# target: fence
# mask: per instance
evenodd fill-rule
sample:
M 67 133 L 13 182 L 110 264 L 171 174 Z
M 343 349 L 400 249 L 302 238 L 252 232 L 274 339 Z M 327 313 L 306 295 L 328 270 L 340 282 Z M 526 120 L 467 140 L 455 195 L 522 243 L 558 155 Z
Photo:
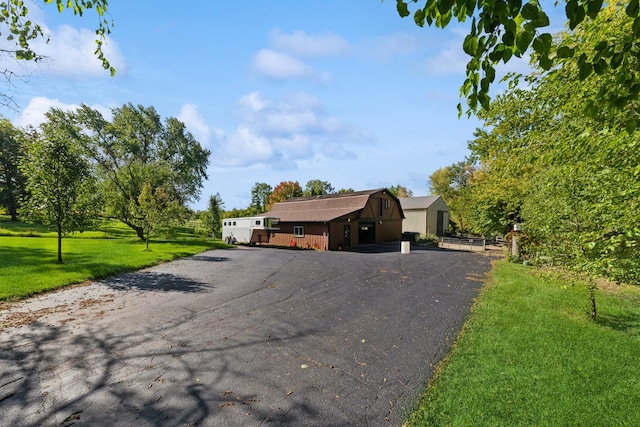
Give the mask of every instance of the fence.
M 486 239 L 482 238 L 463 238 L 443 237 L 439 237 L 438 247 L 443 248 L 457 250 L 476 251 L 480 252 L 486 250 Z

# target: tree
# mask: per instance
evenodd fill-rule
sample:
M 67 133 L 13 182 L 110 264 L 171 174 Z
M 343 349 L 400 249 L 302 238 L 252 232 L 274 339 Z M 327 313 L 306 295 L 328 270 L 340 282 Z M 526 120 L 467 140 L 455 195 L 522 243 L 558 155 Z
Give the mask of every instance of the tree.
M 25 0 L 7 0 L 0 3 L 0 35 L 3 35 L 8 43 L 0 51 L 3 55 L 12 57 L 19 61 L 40 61 L 44 57 L 33 49 L 31 43 L 37 39 L 49 40 L 40 24 L 34 22 L 33 17 L 24 1 Z M 105 18 L 108 13 L 108 0 L 55 0 L 57 10 L 61 13 L 67 9 L 72 10 L 75 15 L 83 16 L 84 12 L 90 9 L 94 10 L 98 17 L 98 25 L 95 31 L 96 37 L 96 49 L 94 53 L 101 62 L 104 69 L 109 70 L 113 77 L 115 70 L 110 64 L 103 51 L 103 43 L 106 37 L 110 33 L 113 22 Z M 5 93 L 0 95 L 1 103 L 7 106 L 15 105 L 10 95 Z M 13 73 L 6 69 L 3 73 L 9 84 Z M 53 4 L 54 0 L 44 0 L 44 4 Z
M 19 160 L 22 155 L 24 138 L 20 130 L 15 128 L 8 119 L 0 119 L 0 206 L 5 207 L 12 221 L 17 221 L 17 215 L 19 206 L 20 198 L 24 196 L 25 182 L 25 177 L 19 167 Z
M 634 64 L 616 70 L 603 66 L 585 76 L 579 77 L 585 60 L 600 52 L 604 55 L 608 45 L 600 42 L 605 34 L 610 44 L 623 44 L 634 30 L 634 22 L 618 5 L 610 5 L 592 22 L 584 22 L 555 40 L 553 48 L 558 50 L 564 46 L 575 46 L 574 55 L 563 59 L 561 66 L 549 71 L 539 68 L 525 79 L 527 88 L 512 88 L 495 100 L 488 111 L 479 114 L 485 122 L 485 129 L 478 131 L 469 146 L 473 158 L 480 162 L 484 183 L 479 180 L 477 171 L 470 181 L 471 205 L 487 211 L 493 209 L 487 199 L 509 201 L 525 224 L 524 243 L 522 247 L 534 263 L 551 262 L 577 272 L 587 278 L 590 302 L 590 318 L 595 319 L 597 312 L 595 297 L 596 277 L 605 277 L 619 282 L 640 283 L 640 193 L 638 136 L 638 100 L 629 98 L 617 107 L 611 107 L 611 100 L 629 96 L 630 86 L 621 85 L 631 77 L 637 80 L 640 76 L 629 71 Z M 617 60 L 632 61 L 622 55 Z
M 159 228 L 168 226 L 173 221 L 179 218 L 183 207 L 175 200 L 172 200 L 165 188 L 161 186 L 154 189 L 150 182 L 145 182 L 136 201 L 130 199 L 130 206 L 131 216 L 137 220 L 144 233 L 146 246 L 146 250 L 149 250 L 149 238 L 151 234 Z
M 600 0 L 567 0 L 565 8 L 569 29 L 573 31 L 583 22 L 592 23 L 602 14 L 603 6 L 624 10 L 631 30 L 614 42 L 604 32 L 596 31 L 593 45 L 598 48 L 588 53 L 579 49 L 580 43 L 566 38 L 566 43 L 554 44 L 552 35 L 539 30 L 549 25 L 549 19 L 537 0 L 521 1 L 476 2 L 465 0 L 429 0 L 413 11 L 414 22 L 422 28 L 425 24 L 444 28 L 454 19 L 461 23 L 471 19 L 470 28 L 462 47 L 470 57 L 466 70 L 466 78 L 461 87 L 461 95 L 466 98 L 469 113 L 477 111 L 478 105 L 486 109 L 490 104 L 489 89 L 496 76 L 495 66 L 501 61 L 505 63 L 514 57 L 521 57 L 532 47 L 535 64 L 542 70 L 549 70 L 569 59 L 577 58 L 579 67 L 573 70 L 575 79 L 584 80 L 593 72 L 600 73 L 606 70 L 617 70 L 620 85 L 628 89 L 630 95 L 640 93 L 640 83 L 635 76 L 640 66 L 637 60 L 640 35 L 640 9 L 638 0 L 618 3 L 604 3 Z M 624 110 L 633 97 L 625 94 L 611 93 L 611 97 L 603 101 L 614 108 Z M 416 4 L 419 0 L 397 0 L 397 12 L 403 17 L 410 16 L 409 4 Z M 458 110 L 462 114 L 462 107 L 459 103 Z
M 450 217 L 460 231 L 469 231 L 469 226 L 467 222 L 467 218 L 469 213 L 470 182 L 476 167 L 468 162 L 460 162 L 437 170 L 430 176 L 429 181 L 430 192 L 443 198 L 450 210 Z
M 338 194 L 351 193 L 356 191 L 352 188 L 342 188 L 337 191 Z
M 68 120 L 74 122 L 82 129 L 81 140 L 98 171 L 106 201 L 107 214 L 117 218 L 136 231 L 141 240 L 145 236 L 143 224 L 132 213 L 131 204 L 138 204 L 143 185 L 148 182 L 154 190 L 162 187 L 170 199 L 183 207 L 199 198 L 209 161 L 210 151 L 202 147 L 186 129 L 184 124 L 175 118 L 168 118 L 163 125 L 159 115 L 153 107 L 134 106 L 130 103 L 118 108 L 112 109 L 112 122 L 107 121 L 100 112 L 83 104 L 76 112 L 68 113 Z
M 397 197 L 404 198 L 411 197 L 413 196 L 413 192 L 405 187 L 400 185 L 395 185 L 397 186 L 393 186 L 389 187 L 389 191 Z
M 267 210 L 269 210 L 273 204 L 295 197 L 301 197 L 303 193 L 302 189 L 298 181 L 284 181 L 277 185 L 270 196 L 269 201 L 267 206 Z
M 219 193 L 216 193 L 216 195 L 211 195 L 209 198 L 208 206 L 207 210 L 202 213 L 201 219 L 203 224 L 207 230 L 211 232 L 212 237 L 215 238 L 217 232 L 221 231 L 223 213 L 223 209 L 224 203 Z
M 256 182 L 251 190 L 251 201 L 250 208 L 254 209 L 256 213 L 261 213 L 266 211 L 270 196 L 273 190 L 269 184 Z
M 335 189 L 329 182 L 316 179 L 312 179 L 306 183 L 305 188 L 303 192 L 303 196 L 315 196 L 320 195 L 331 194 L 335 193 Z
M 95 188 L 90 162 L 83 156 L 82 149 L 78 144 L 80 129 L 66 120 L 65 114 L 60 110 L 52 109 L 46 114 L 48 121 L 42 125 L 40 134 L 34 134 L 25 147 L 26 154 L 22 159 L 20 166 L 27 179 L 27 188 L 29 196 L 25 203 L 25 212 L 28 220 L 54 225 L 57 233 L 57 262 L 62 264 L 62 239 L 70 232 L 83 230 L 89 226 L 98 209 L 98 193 Z

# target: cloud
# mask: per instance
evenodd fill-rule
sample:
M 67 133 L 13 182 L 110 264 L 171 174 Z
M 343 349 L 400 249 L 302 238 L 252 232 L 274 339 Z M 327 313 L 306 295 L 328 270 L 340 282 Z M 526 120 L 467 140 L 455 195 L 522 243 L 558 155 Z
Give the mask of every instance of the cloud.
M 109 77 L 110 73 L 102 68 L 102 63 L 94 54 L 96 46 L 95 41 L 96 37 L 95 32 L 84 28 L 78 30 L 67 25 L 63 25 L 53 31 L 45 28 L 45 32 L 50 38 L 49 44 L 40 38 L 32 43 L 34 50 L 45 57 L 44 61 L 37 63 L 31 63 L 33 71 L 57 76 L 73 78 L 100 77 Z M 116 42 L 108 36 L 103 44 L 103 51 L 112 66 L 121 74 L 126 68 L 123 56 Z
M 240 98 L 238 105 L 238 116 L 242 122 L 232 133 L 217 132 L 214 138 L 213 161 L 216 166 L 224 166 L 247 167 L 259 164 L 279 169 L 296 169 L 301 163 L 322 161 L 329 158 L 340 159 L 356 157 L 353 150 L 346 148 L 354 145 L 371 144 L 374 140 L 373 136 L 355 126 L 327 113 L 322 104 L 316 97 L 304 92 L 295 93 L 278 100 L 266 99 L 260 92 L 253 92 Z
M 314 69 L 303 62 L 283 52 L 278 52 L 268 49 L 262 49 L 256 55 L 253 60 L 252 68 L 258 74 L 267 78 L 276 80 L 299 79 L 315 79 L 321 77 Z
M 351 52 L 352 48 L 346 40 L 332 33 L 320 35 L 309 35 L 302 31 L 295 31 L 289 34 L 276 29 L 269 33 L 269 47 L 261 49 L 253 58 L 251 68 L 258 75 L 265 78 L 280 81 L 293 79 L 316 80 L 326 82 L 332 78 L 328 72 L 318 72 L 301 58 L 323 58 L 343 55 Z
M 194 135 L 195 139 L 199 141 L 201 145 L 205 146 L 209 144 L 210 141 L 211 131 L 205 120 L 199 112 L 196 105 L 192 104 L 184 104 L 181 108 L 177 118 L 184 123 L 189 131 Z
M 269 43 L 271 47 L 280 52 L 285 52 L 298 57 L 324 57 L 342 55 L 351 52 L 351 47 L 347 41 L 341 37 L 331 33 L 327 33 L 323 35 L 308 35 L 304 32 L 299 30 L 289 34 L 284 33 L 278 29 L 270 31 L 269 38 Z
M 32 126 L 36 128 L 46 121 L 45 113 L 54 108 L 66 111 L 74 111 L 81 105 L 75 104 L 71 104 L 65 103 L 57 99 L 53 99 L 44 97 L 33 97 L 30 101 L 26 108 L 14 119 L 14 124 L 19 127 L 25 127 Z M 106 120 L 111 120 L 112 115 L 111 108 L 100 104 L 90 106 L 90 107 L 100 112 Z
M 22 127 L 32 126 L 36 128 L 46 121 L 45 113 L 52 108 L 68 111 L 76 110 L 80 105 L 74 104 L 70 104 L 64 103 L 57 99 L 51 99 L 44 97 L 33 97 L 30 101 L 26 108 L 22 112 L 15 120 L 15 126 Z

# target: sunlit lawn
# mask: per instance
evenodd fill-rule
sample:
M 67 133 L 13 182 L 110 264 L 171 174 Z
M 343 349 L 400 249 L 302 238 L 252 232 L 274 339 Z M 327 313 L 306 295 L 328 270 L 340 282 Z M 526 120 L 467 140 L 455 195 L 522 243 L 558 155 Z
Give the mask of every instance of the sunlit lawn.
M 473 313 L 445 363 L 406 426 L 640 426 L 640 289 L 636 287 L 611 285 L 603 286 L 597 295 L 599 313 L 597 322 L 588 321 L 588 302 L 586 285 L 569 281 L 560 277 L 551 278 L 535 274 L 536 270 L 519 265 L 500 262 L 495 267 L 493 277 L 475 306 Z
M 216 247 L 228 247 L 221 242 L 203 239 L 185 238 L 191 232 L 188 227 L 173 230 L 171 234 L 172 240 L 151 240 L 150 251 L 146 251 L 144 242 L 136 238 L 131 230 L 115 222 L 106 222 L 97 230 L 74 234 L 63 239 L 63 265 L 57 264 L 57 241 L 55 233 L 48 231 L 47 227 L 3 221 L 0 225 L 0 300 L 24 297 L 61 286 L 109 276 L 122 272 L 135 270 L 162 262 L 198 253 Z M 40 237 L 21 237 L 25 235 L 37 235 Z

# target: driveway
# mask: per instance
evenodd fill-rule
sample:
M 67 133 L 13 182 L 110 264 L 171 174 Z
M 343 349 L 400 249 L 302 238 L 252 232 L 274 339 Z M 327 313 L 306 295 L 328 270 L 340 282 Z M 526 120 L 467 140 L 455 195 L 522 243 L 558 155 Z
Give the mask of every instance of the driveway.
M 0 426 L 104 426 L 283 426 L 400 426 L 456 336 L 490 266 L 489 259 L 477 254 L 413 247 L 410 254 L 401 254 L 399 244 L 370 247 L 362 252 L 322 252 L 252 247 L 212 251 L 138 272 L 41 296 L 0 310 Z

